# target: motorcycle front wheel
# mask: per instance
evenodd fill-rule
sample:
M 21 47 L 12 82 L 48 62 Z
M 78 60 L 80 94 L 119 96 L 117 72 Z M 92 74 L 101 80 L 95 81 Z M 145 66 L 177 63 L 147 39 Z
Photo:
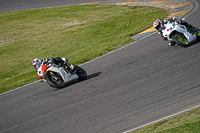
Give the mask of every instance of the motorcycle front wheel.
M 46 80 L 48 84 L 52 87 L 58 88 L 62 88 L 66 86 L 65 85 L 64 81 L 59 73 L 53 72 L 50 71 L 50 73 L 49 71 L 46 77 Z
M 86 79 L 87 78 L 87 74 L 85 70 L 82 68 L 78 66 L 74 66 L 73 72 L 74 70 L 78 76 L 78 80 L 81 81 Z
M 197 40 L 200 41 L 200 30 L 196 30 L 198 31 L 194 31 L 194 32 L 197 36 Z
M 188 47 L 189 45 L 189 43 L 187 39 L 184 34 L 178 32 L 174 32 L 171 37 L 174 41 L 175 43 L 183 47 Z

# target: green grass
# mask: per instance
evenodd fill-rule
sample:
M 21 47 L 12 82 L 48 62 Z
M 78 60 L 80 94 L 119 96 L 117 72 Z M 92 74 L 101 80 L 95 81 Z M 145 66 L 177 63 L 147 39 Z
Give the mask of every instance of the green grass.
M 167 119 L 152 125 L 142 128 L 132 132 L 130 133 L 200 133 L 200 108 L 195 108 L 197 109 L 192 110 L 174 117 Z
M 166 10 L 150 7 L 137 7 L 125 6 L 103 5 L 77 5 L 75 6 L 71 6 L 51 8 L 47 8 L 12 12 L 4 13 L 0 13 L 0 57 L 1 61 L 0 70 L 0 93 L 7 91 L 32 82 L 38 80 L 37 75 L 32 65 L 32 60 L 37 57 L 42 59 L 52 57 L 67 57 L 70 63 L 77 65 L 85 62 L 128 44 L 133 41 L 130 36 L 138 33 L 151 26 L 155 19 L 164 19 L 169 14 Z

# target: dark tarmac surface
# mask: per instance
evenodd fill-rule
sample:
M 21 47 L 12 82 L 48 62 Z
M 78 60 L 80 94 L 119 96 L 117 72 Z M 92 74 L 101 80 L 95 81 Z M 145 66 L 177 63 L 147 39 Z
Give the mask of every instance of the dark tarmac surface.
M 99 2 L 99 0 L 0 0 L 0 12 L 6 12 L 22 10 L 33 9 L 40 8 L 51 7 L 55 7 L 71 5 L 75 5 L 84 3 L 88 3 Z M 101 2 L 106 2 L 109 0 L 101 0 Z M 122 0 L 113 0 L 114 2 L 118 2 Z

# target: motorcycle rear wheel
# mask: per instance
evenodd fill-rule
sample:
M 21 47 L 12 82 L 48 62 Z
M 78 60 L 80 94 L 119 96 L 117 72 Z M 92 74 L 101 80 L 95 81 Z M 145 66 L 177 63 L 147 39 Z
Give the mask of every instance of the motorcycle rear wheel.
M 65 85 L 64 81 L 59 73 L 53 72 L 48 72 L 47 77 L 46 75 L 46 80 L 48 84 L 52 87 L 58 88 L 62 88 L 66 86 Z
M 184 35 L 184 34 L 178 32 L 174 32 L 171 37 L 174 41 L 175 43 L 183 47 L 188 47 L 190 45 L 188 41 Z

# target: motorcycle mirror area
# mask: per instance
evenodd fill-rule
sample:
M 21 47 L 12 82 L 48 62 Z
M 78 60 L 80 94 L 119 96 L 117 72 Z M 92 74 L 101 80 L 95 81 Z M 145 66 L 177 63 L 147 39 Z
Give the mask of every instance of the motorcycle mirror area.
M 183 18 L 182 21 L 185 22 L 185 18 Z

